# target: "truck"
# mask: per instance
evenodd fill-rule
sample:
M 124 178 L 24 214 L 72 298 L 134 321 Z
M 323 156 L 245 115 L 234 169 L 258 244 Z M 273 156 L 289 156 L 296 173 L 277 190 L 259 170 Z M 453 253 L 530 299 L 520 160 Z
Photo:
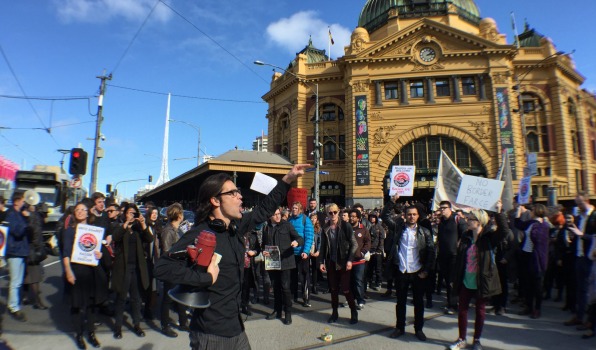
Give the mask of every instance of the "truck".
M 21 192 L 29 190 L 37 192 L 40 197 L 40 203 L 44 203 L 47 207 L 47 215 L 44 221 L 43 230 L 44 241 L 52 255 L 59 255 L 59 250 L 56 237 L 57 224 L 69 206 L 75 205 L 77 201 L 85 197 L 87 192 L 83 189 L 70 187 L 70 178 L 60 167 L 54 166 L 36 165 L 32 171 L 19 170 L 16 174 L 14 184 L 14 190 Z

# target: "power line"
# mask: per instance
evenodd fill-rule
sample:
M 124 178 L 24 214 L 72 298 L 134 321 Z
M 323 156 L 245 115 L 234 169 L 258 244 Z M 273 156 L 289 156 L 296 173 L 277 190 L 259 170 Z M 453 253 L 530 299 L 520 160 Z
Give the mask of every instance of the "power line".
M 162 0 L 158 0 L 181 18 L 192 26 L 198 31 L 214 43 L 224 51 L 245 67 L 254 74 L 260 79 L 264 81 L 264 82 L 268 84 L 270 83 L 261 76 L 248 65 L 241 60 L 231 52 L 228 50 L 221 44 L 202 30 L 176 10 Z
M 14 143 L 7 138 L 2 134 L 0 132 L 0 137 L 1 137 L 7 141 L 8 143 L 14 147 L 27 155 L 35 160 L 41 164 L 44 163 L 36 157 L 31 154 L 23 149 L 18 145 Z
M 171 96 L 183 98 L 214 101 L 226 102 L 249 103 L 253 103 L 257 104 L 266 103 L 263 101 L 237 100 L 203 97 L 184 95 L 171 94 Z M 123 89 L 140 92 L 161 95 L 168 95 L 168 93 L 162 92 L 153 91 L 141 89 L 127 87 L 110 84 L 107 85 L 111 87 Z
M 129 44 L 117 62 L 111 73 L 112 74 L 116 71 L 133 44 L 136 39 L 145 25 L 157 6 L 160 2 L 160 0 L 157 0 L 155 4 L 152 8 L 139 28 L 129 43 Z
M 32 100 L 55 101 L 60 101 L 81 100 L 88 100 L 97 96 L 28 96 L 8 95 L 0 94 L 0 98 L 21 99 Z

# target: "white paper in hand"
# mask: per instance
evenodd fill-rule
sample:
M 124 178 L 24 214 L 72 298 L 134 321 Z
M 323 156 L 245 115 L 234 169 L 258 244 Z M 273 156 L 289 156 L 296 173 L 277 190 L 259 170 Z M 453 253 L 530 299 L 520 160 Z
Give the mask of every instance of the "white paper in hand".
M 270 192 L 277 184 L 277 180 L 274 178 L 266 175 L 259 172 L 256 172 L 252 183 L 250 189 L 262 193 L 266 195 L 270 193 Z

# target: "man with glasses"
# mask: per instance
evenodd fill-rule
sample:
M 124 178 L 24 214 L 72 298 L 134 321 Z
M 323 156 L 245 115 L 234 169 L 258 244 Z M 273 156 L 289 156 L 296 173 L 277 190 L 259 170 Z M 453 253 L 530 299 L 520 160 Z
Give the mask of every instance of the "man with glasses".
M 445 309 L 445 313 L 451 315 L 455 314 L 457 307 L 456 297 L 453 292 L 452 287 L 452 283 L 455 271 L 455 266 L 457 254 L 457 246 L 459 240 L 467 228 L 466 222 L 459 216 L 453 212 L 451 202 L 447 201 L 441 201 L 439 205 L 439 209 L 441 213 L 438 229 L 438 235 L 437 239 L 438 245 L 438 263 L 440 267 L 439 280 L 439 289 L 444 279 L 445 282 L 447 295 L 447 303 Z
M 395 195 L 387 202 L 381 215 L 390 232 L 387 237 L 391 249 L 387 257 L 387 268 L 394 273 L 397 292 L 396 319 L 396 329 L 389 337 L 398 338 L 405 334 L 406 312 L 406 305 L 409 287 L 412 286 L 415 319 L 414 321 L 415 335 L 420 340 L 425 342 L 427 338 L 423 331 L 424 321 L 424 312 L 423 297 L 425 293 L 426 279 L 434 268 L 435 260 L 435 246 L 430 231 L 426 228 L 419 225 L 419 220 L 423 215 L 419 206 L 413 205 L 405 209 L 405 222 L 402 218 L 393 219 L 391 213 L 399 196 Z
M 241 287 L 243 278 L 245 249 L 243 235 L 269 219 L 284 200 L 291 184 L 302 175 L 309 164 L 296 164 L 258 205 L 250 212 L 243 212 L 242 195 L 229 174 L 225 173 L 214 174 L 203 181 L 199 189 L 197 201 L 198 205 L 195 219 L 196 225 L 174 244 L 168 253 L 161 256 L 155 267 L 155 277 L 168 283 L 185 285 L 196 288 L 206 289 L 209 293 L 210 307 L 194 310 L 191 323 L 190 341 L 191 349 L 236 349 L 243 350 L 251 348 L 240 315 L 241 301 Z M 195 264 L 170 256 L 174 252 L 185 251 L 189 245 L 194 245 L 200 233 L 207 234 L 214 234 L 217 242 L 214 254 L 207 269 L 197 269 Z

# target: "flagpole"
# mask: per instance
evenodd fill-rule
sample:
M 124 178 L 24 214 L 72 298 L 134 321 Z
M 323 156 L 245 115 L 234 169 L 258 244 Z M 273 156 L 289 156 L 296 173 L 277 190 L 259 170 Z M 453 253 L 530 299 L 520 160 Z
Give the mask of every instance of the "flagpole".
M 328 50 L 329 56 L 329 61 L 331 61 L 331 37 L 330 26 L 328 26 L 328 44 L 329 52 Z

